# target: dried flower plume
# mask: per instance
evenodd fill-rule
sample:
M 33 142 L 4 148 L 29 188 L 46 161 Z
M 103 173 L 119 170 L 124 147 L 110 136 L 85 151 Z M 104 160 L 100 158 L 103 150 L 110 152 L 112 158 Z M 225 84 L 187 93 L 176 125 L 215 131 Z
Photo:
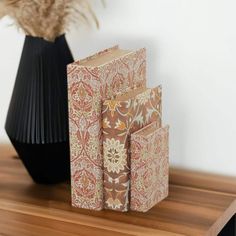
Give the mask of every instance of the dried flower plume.
M 14 19 L 15 23 L 28 35 L 45 38 L 44 39 L 52 42 L 58 36 L 64 33 L 68 28 L 71 23 L 78 22 L 82 22 L 89 23 L 92 19 L 96 24 L 98 28 L 99 24 L 98 21 L 89 3 L 89 0 L 0 0 L 0 18 L 7 15 Z

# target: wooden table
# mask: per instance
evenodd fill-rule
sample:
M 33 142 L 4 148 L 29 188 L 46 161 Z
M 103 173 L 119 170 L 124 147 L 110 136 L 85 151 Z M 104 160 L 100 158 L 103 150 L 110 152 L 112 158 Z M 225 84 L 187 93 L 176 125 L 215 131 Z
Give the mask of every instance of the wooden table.
M 164 236 L 183 235 L 216 235 L 223 229 L 220 235 L 225 235 L 230 236 L 235 234 L 236 191 L 236 178 L 218 176 L 176 169 L 171 169 L 170 182 L 170 193 L 168 198 L 145 214 L 133 212 L 123 213 L 108 211 L 102 211 L 98 212 L 72 208 L 70 205 L 70 187 L 67 183 L 51 186 L 35 185 L 26 172 L 21 162 L 17 157 L 13 149 L 8 145 L 0 145 L 0 235 L 6 235 L 25 236 L 29 235 L 36 236 L 47 236 L 54 235 L 58 236 L 71 235 L 86 235 L 93 236 L 100 235 L 104 236 L 109 235 L 160 235 Z

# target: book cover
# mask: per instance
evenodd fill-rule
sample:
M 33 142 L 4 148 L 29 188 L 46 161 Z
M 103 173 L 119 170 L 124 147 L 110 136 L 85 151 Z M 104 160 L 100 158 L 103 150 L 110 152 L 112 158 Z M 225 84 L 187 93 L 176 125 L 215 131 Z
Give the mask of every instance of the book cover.
M 131 188 L 130 209 L 135 211 L 146 212 L 158 203 L 168 196 L 169 166 L 169 127 L 159 128 L 159 124 L 155 122 L 145 127 L 141 130 L 136 132 L 131 135 L 131 173 L 130 177 L 131 183 Z
M 102 100 L 111 98 L 118 94 L 122 94 L 136 88 L 145 86 L 146 82 L 146 50 L 142 49 L 135 51 L 121 50 L 117 46 L 105 50 L 83 60 L 69 64 L 67 69 L 68 73 L 68 92 L 69 114 L 70 150 L 71 170 L 72 205 L 75 207 L 97 210 L 103 209 L 103 175 L 102 136 L 101 128 L 102 118 L 101 114 Z
M 103 103 L 103 147 L 104 169 L 104 200 L 105 208 L 120 211 L 128 211 L 129 207 L 130 168 L 129 151 L 129 142 L 130 134 L 155 121 L 161 126 L 161 86 L 153 89 L 145 89 L 147 88 L 138 89 L 121 96 L 117 96 L 116 99 L 110 100 L 105 100 Z

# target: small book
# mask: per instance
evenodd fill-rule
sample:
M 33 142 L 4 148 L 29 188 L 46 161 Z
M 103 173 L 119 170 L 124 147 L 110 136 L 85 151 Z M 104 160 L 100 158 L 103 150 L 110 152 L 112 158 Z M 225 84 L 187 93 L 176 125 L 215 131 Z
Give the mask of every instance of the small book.
M 169 127 L 159 128 L 159 123 L 155 122 L 132 134 L 131 135 L 131 173 L 130 178 L 131 182 L 131 186 L 130 209 L 135 211 L 146 212 L 158 203 L 168 196 L 169 156 Z
M 114 99 L 110 100 L 105 100 L 103 103 L 102 116 L 103 114 L 103 147 L 104 169 L 104 200 L 105 208 L 120 211 L 128 211 L 129 207 L 130 170 L 129 149 L 129 142 L 130 134 L 155 121 L 161 126 L 161 86 L 153 89 L 141 88 L 120 96 L 118 96 Z
M 67 69 L 68 73 L 68 92 L 69 114 L 70 149 L 71 171 L 72 205 L 75 207 L 97 210 L 103 209 L 103 175 L 102 136 L 101 128 L 102 118 L 101 114 L 102 100 L 106 99 L 110 99 L 116 95 L 125 93 L 139 87 L 145 87 L 146 83 L 146 49 L 141 49 L 134 51 L 120 49 L 116 46 L 105 50 L 83 60 L 69 64 Z

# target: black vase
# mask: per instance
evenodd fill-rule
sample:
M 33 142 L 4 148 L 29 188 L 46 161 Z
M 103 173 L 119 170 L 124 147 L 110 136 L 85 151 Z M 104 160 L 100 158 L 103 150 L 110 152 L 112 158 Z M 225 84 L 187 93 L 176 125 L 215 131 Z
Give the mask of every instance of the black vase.
M 62 35 L 53 42 L 49 42 L 41 38 L 36 37 L 26 36 L 14 88 L 7 116 L 5 128 L 10 139 L 18 154 L 32 178 L 36 183 L 51 184 L 61 182 L 69 179 L 70 175 L 69 152 L 68 115 L 67 80 L 66 65 L 74 61 L 64 35 Z

